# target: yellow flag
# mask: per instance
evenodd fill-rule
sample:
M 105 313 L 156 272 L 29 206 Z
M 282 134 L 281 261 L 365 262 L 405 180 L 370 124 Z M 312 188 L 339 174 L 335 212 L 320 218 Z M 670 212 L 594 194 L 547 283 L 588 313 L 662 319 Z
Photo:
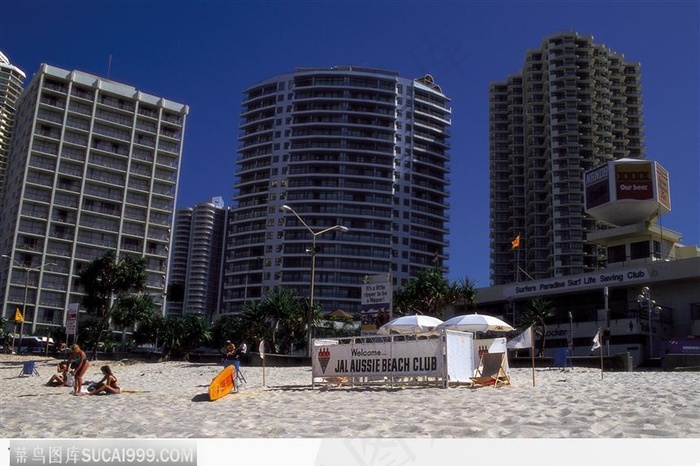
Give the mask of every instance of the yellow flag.
M 518 236 L 512 241 L 511 240 L 512 245 L 512 249 L 519 247 L 520 243 L 520 235 L 516 235 Z
M 18 307 L 17 306 L 14 320 L 21 323 L 24 321 L 23 318 L 23 317 Z

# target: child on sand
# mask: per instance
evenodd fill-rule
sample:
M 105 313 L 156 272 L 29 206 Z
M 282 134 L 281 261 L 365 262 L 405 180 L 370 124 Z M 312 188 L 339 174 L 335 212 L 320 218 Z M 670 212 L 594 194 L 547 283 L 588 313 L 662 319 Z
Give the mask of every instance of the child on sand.
M 88 395 L 95 395 L 103 393 L 108 394 L 118 394 L 122 392 L 117 379 L 108 365 L 105 365 L 100 368 L 102 373 L 103 373 L 103 377 L 93 388 L 88 390 Z

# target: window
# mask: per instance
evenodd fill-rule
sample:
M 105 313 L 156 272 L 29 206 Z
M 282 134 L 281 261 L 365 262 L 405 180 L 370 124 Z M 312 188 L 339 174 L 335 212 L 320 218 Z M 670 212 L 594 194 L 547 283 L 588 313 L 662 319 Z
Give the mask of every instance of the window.
M 626 256 L 625 245 L 617 245 L 619 246 L 607 247 L 607 259 L 608 263 L 619 262 L 624 262 Z
M 650 257 L 650 245 L 649 241 L 644 241 L 640 242 L 630 243 L 630 258 L 633 259 L 647 258 Z

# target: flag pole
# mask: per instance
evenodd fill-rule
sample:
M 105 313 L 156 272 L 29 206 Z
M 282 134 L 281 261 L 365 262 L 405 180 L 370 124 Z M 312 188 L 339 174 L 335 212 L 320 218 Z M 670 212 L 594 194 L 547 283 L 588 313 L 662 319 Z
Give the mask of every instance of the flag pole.
M 259 352 L 262 362 L 262 368 L 263 382 L 262 380 L 263 387 L 266 387 L 266 377 L 265 356 L 264 358 L 265 349 L 264 340 L 261 340 L 259 346 Z
M 601 376 L 601 381 L 603 378 L 604 371 L 603 354 L 603 346 L 601 345 L 599 349 L 600 354 L 600 358 Z
M 532 373 L 532 383 L 534 388 L 535 386 L 535 374 L 534 343 L 534 325 L 530 325 L 530 338 L 531 346 L 530 351 L 531 355 Z

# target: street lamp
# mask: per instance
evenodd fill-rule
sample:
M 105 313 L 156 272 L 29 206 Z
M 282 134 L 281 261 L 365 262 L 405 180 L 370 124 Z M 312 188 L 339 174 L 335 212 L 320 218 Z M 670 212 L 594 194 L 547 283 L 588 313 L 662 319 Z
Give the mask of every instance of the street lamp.
M 29 276 L 30 272 L 41 271 L 43 267 L 57 264 L 51 263 L 31 268 L 23 265 L 8 255 L 3 255 L 0 257 L 10 259 L 17 268 L 24 270 L 25 274 L 24 296 L 23 301 L 22 320 L 20 326 L 20 339 L 18 347 L 18 354 L 21 354 L 23 335 L 23 331 L 24 321 L 28 318 L 27 309 L 28 290 L 29 282 Z M 14 331 L 13 334 L 13 339 L 12 346 L 14 349 Z M 49 340 L 48 342 L 48 335 L 46 343 L 48 348 Z M 34 321 L 36 317 L 34 316 Z
M 317 251 L 316 242 L 317 237 L 323 234 L 334 230 L 338 230 L 342 232 L 348 232 L 349 228 L 339 225 L 337 225 L 317 231 L 315 231 L 298 215 L 296 211 L 286 204 L 281 206 L 281 210 L 285 212 L 291 212 L 312 235 L 312 247 L 306 249 L 306 253 L 311 255 L 311 269 L 308 318 L 307 327 L 307 355 L 312 356 L 312 327 L 313 321 L 314 299 L 315 273 L 315 259 Z
M 646 308 L 648 315 L 649 339 L 649 359 L 653 358 L 653 342 L 652 319 L 652 312 L 661 312 L 661 306 L 655 306 L 656 302 L 651 299 L 650 288 L 645 285 L 641 290 L 641 294 L 637 298 L 638 303 L 642 309 Z

